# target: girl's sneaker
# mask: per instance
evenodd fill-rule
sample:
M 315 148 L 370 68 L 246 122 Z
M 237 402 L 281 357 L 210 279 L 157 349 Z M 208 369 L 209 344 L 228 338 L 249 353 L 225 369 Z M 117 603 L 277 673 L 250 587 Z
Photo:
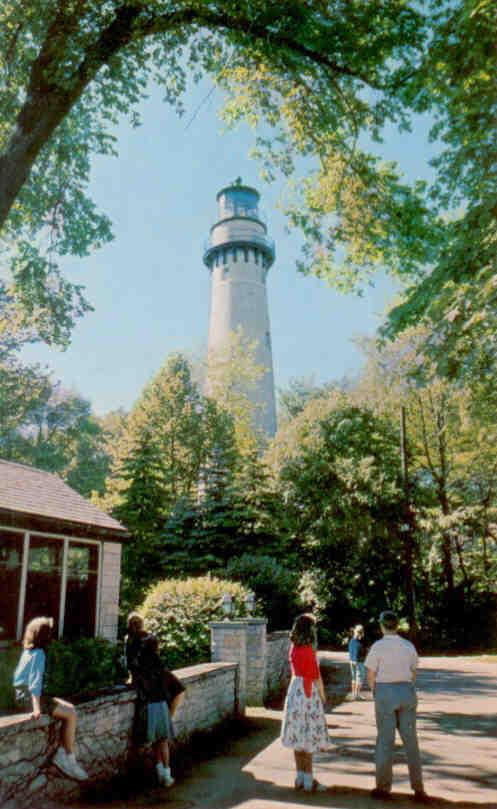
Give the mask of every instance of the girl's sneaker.
M 167 787 L 171 786 L 175 783 L 175 779 L 171 775 L 170 769 L 168 766 L 167 768 L 161 763 L 156 764 L 157 777 L 160 785 Z
M 76 780 L 81 781 L 88 779 L 88 775 L 82 766 L 77 761 L 73 753 L 69 754 L 61 747 L 59 747 L 53 759 L 53 762 L 58 769 L 65 775 Z
M 323 792 L 327 791 L 327 787 L 319 782 L 314 778 L 310 783 L 304 780 L 304 791 L 312 793 L 319 792 Z
M 71 774 L 73 778 L 80 781 L 87 780 L 89 776 L 87 772 L 77 760 L 75 757 L 74 753 L 66 755 L 70 765 Z

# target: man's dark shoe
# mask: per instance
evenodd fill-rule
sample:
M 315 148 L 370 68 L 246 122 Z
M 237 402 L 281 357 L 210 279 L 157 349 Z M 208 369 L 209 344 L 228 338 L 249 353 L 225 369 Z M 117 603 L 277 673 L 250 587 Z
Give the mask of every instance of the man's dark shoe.
M 423 791 L 415 791 L 413 796 L 413 800 L 417 803 L 426 805 L 431 803 L 432 801 L 431 797 L 427 793 Z
M 377 788 L 376 788 L 371 791 L 371 798 L 378 800 L 382 800 L 389 801 L 393 800 L 391 793 L 389 791 Z

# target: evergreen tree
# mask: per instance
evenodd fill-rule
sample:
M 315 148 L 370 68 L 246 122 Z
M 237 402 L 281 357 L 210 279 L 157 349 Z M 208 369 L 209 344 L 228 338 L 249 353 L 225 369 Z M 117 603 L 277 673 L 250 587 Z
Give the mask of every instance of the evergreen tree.
M 160 454 L 149 433 L 145 432 L 137 438 L 136 443 L 122 463 L 121 476 L 126 485 L 121 501 L 114 511 L 116 518 L 123 522 L 130 532 L 131 538 L 125 542 L 123 550 L 122 606 L 126 611 L 143 599 L 145 589 L 151 578 L 151 572 L 155 571 L 161 558 L 158 536 L 166 518 L 166 510 L 165 485 Z

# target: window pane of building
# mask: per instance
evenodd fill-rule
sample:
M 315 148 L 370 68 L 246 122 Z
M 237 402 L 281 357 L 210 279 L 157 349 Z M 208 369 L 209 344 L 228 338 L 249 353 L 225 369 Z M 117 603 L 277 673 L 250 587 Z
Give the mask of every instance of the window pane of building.
M 63 554 L 63 541 L 59 539 L 41 538 L 31 536 L 29 553 L 24 622 L 24 627 L 33 617 L 44 616 L 53 617 L 55 624 L 55 635 L 58 631 L 60 598 L 61 587 Z
M 98 549 L 96 545 L 82 543 L 70 542 L 68 553 L 65 612 L 63 637 L 70 639 L 81 637 L 92 637 L 95 633 L 98 569 Z
M 0 640 L 15 639 L 16 635 L 18 606 L 19 602 L 22 562 L 23 544 L 23 535 L 9 532 L 0 532 Z

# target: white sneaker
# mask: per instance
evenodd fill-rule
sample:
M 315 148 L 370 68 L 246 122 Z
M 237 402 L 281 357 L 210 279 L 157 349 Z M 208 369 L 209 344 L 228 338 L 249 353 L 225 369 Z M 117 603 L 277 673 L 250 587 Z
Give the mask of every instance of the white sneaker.
M 68 765 L 67 762 L 67 755 L 65 751 L 62 747 L 59 747 L 56 752 L 53 758 L 53 763 L 62 773 L 67 774 L 66 771 Z
M 170 768 L 166 768 L 161 764 L 157 764 L 156 767 L 157 775 L 159 783 L 163 786 L 168 787 L 172 786 L 175 782 L 175 779 L 171 775 Z
M 77 780 L 87 780 L 89 776 L 85 769 L 82 766 L 76 759 L 74 753 L 72 753 L 67 755 L 67 758 L 70 764 L 71 776 Z
M 304 781 L 304 791 L 312 793 L 319 792 L 327 792 L 327 787 L 319 782 L 314 778 L 310 784 Z
M 59 747 L 52 761 L 63 774 L 71 778 L 82 781 L 88 779 L 88 775 L 82 766 L 77 761 L 73 753 L 69 754 L 61 747 Z

